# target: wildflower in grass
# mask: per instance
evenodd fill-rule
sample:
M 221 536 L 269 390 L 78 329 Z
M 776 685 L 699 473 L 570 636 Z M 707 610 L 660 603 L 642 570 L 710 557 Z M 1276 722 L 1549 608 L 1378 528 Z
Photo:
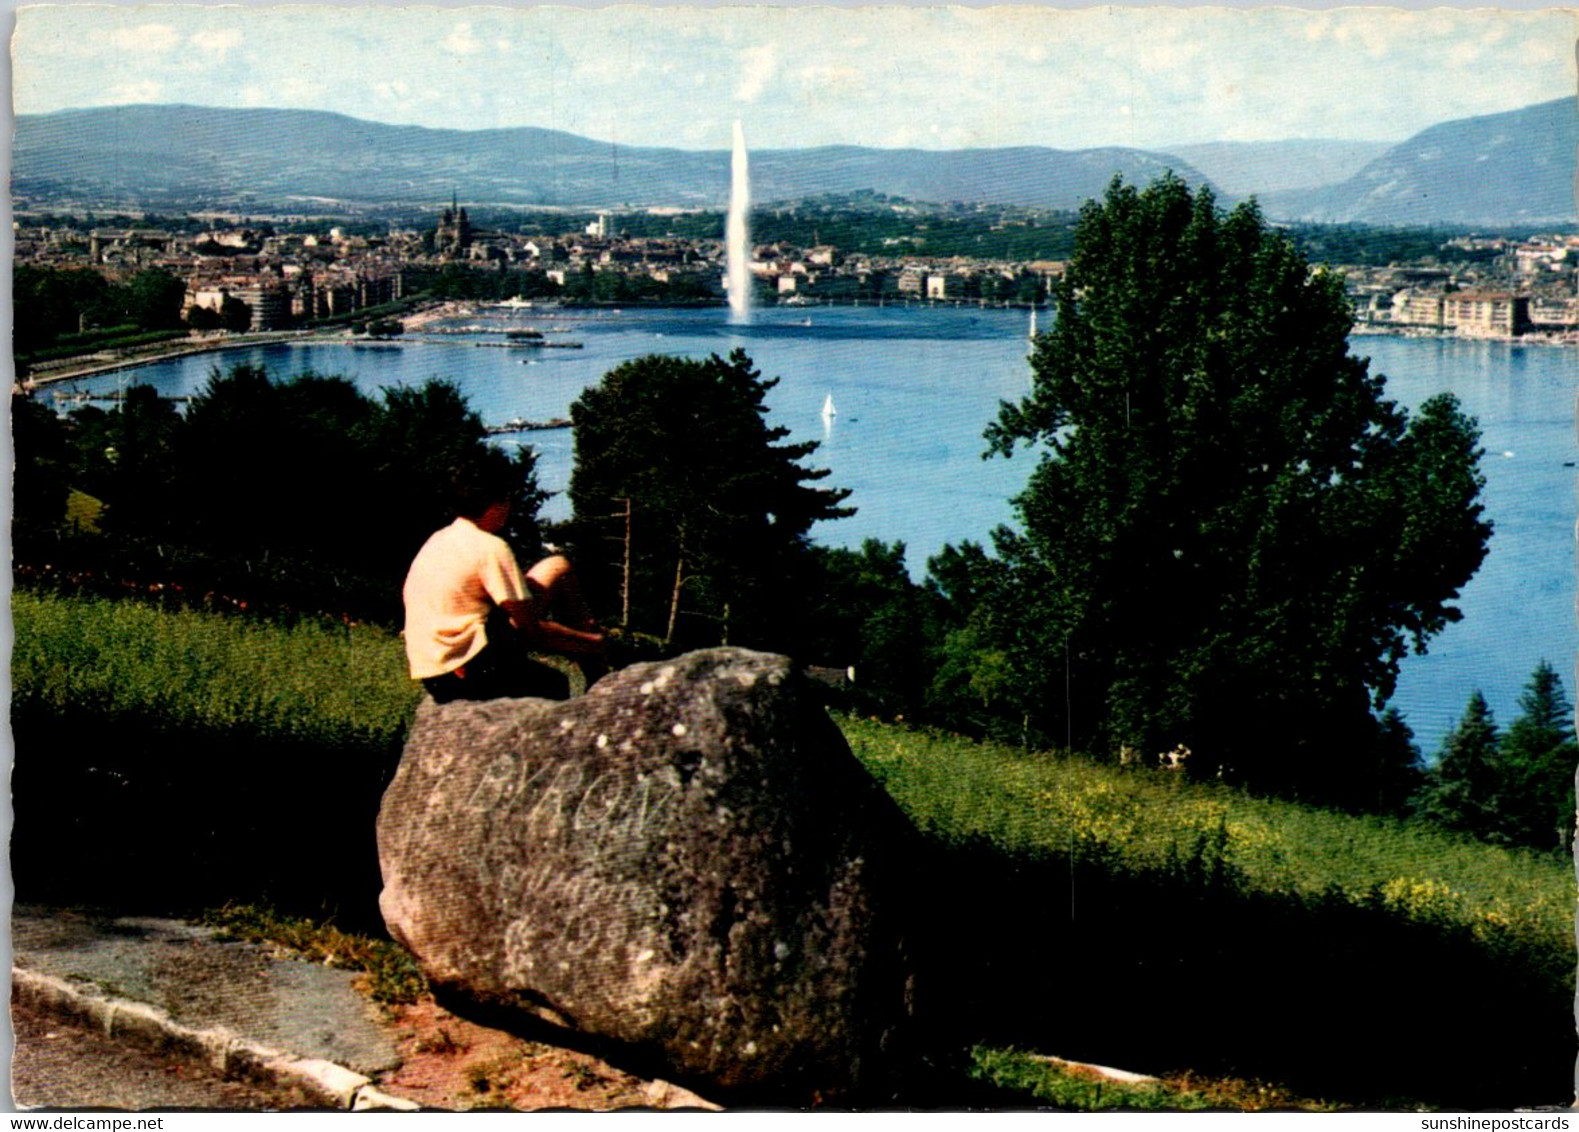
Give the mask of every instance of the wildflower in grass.
M 1172 750 L 1158 754 L 1159 764 L 1167 770 L 1178 772 L 1183 772 L 1192 753 L 1188 747 L 1181 743 Z
M 1463 897 L 1446 883 L 1437 880 L 1403 877 L 1390 880 L 1381 886 L 1381 896 L 1385 906 L 1402 914 L 1410 919 L 1427 922 L 1449 922 L 1461 919 Z

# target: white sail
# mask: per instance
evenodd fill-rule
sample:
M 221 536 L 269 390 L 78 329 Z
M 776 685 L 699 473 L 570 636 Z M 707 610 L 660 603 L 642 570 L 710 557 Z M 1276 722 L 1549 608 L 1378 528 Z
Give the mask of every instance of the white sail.
M 822 410 L 822 416 L 826 419 L 831 418 L 836 415 L 836 409 L 830 392 L 826 398 Z

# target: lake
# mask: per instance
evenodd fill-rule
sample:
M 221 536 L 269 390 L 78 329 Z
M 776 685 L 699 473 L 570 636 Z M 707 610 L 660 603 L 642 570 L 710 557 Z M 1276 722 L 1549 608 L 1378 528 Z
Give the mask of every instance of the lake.
M 488 325 L 543 329 L 550 343 L 580 343 L 580 348 L 507 348 L 478 346 L 501 336 L 452 335 L 430 342 L 356 345 L 318 342 L 250 348 L 160 362 L 67 385 L 96 393 L 139 381 L 170 395 L 198 392 L 214 368 L 256 362 L 279 376 L 311 371 L 346 375 L 365 391 L 450 377 L 489 424 L 563 417 L 580 391 L 617 363 L 654 352 L 699 356 L 744 347 L 764 375 L 781 379 L 768 396 L 771 423 L 822 446 L 807 463 L 832 470 L 826 485 L 850 488 L 856 516 L 816 527 L 813 536 L 829 545 L 857 546 L 866 538 L 905 542 L 912 575 L 923 576 L 927 558 L 948 542 L 985 541 L 994 525 L 1013 521 L 1011 500 L 1033 466 L 1029 453 L 983 461 L 982 432 L 1001 400 L 1019 398 L 1028 389 L 1028 318 L 1024 312 L 954 308 L 771 308 L 756 312 L 750 325 L 732 325 L 723 309 L 608 312 L 490 311 Z M 1453 391 L 1483 428 L 1486 509 L 1496 526 L 1490 554 L 1461 597 L 1465 617 L 1433 641 L 1428 654 L 1406 660 L 1394 704 L 1403 712 L 1426 753 L 1433 755 L 1475 688 L 1484 692 L 1500 725 L 1513 722 L 1519 692 L 1541 658 L 1554 664 L 1571 694 L 1576 653 L 1574 539 L 1576 509 L 1574 397 L 1579 384 L 1579 351 L 1541 346 L 1372 336 L 1353 339 L 1353 350 L 1388 377 L 1388 394 L 1409 407 L 1438 392 Z M 560 492 L 569 484 L 572 434 L 562 429 L 502 438 L 538 449 L 542 486 Z M 544 511 L 552 519 L 569 513 L 562 495 Z M 822 409 L 831 396 L 837 413 L 825 420 Z

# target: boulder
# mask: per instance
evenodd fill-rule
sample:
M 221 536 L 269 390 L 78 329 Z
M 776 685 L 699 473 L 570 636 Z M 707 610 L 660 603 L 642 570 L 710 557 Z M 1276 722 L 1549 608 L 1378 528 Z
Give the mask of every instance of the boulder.
M 735 1104 L 883 1103 L 894 1096 L 912 1041 L 913 968 L 906 938 L 906 873 L 916 863 L 914 828 L 857 761 L 804 679 L 785 657 L 721 647 L 616 671 L 578 699 L 422 703 L 377 821 L 384 920 L 448 1004 L 581 1037 L 607 1055 Z

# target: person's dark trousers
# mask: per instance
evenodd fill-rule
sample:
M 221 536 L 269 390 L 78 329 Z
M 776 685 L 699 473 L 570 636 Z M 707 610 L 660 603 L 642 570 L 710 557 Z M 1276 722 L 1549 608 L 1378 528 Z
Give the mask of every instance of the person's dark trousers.
M 437 703 L 446 703 L 457 699 L 474 700 L 532 697 L 566 701 L 570 696 L 570 683 L 567 675 L 532 658 L 512 628 L 501 618 L 491 618 L 487 627 L 489 645 L 458 671 L 422 680 L 423 685 Z

